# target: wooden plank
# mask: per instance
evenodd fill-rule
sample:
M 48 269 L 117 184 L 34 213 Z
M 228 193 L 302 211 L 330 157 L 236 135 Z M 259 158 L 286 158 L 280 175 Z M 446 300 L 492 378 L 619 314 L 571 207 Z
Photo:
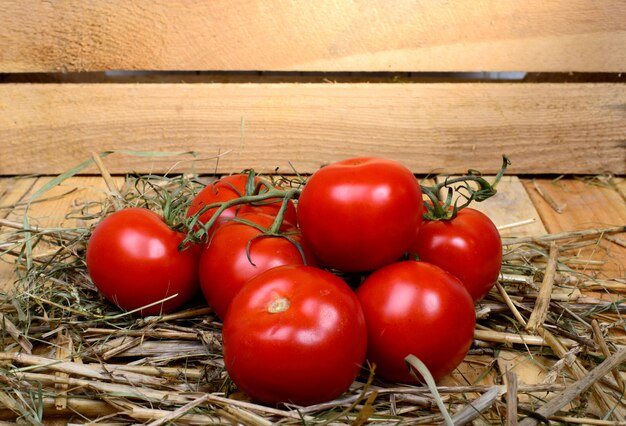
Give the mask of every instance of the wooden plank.
M 35 203 L 31 204 L 28 210 L 31 226 L 37 226 L 43 228 L 57 227 L 70 228 L 78 226 L 83 227 L 88 226 L 91 221 L 84 221 L 73 218 L 80 214 L 80 209 L 89 202 L 97 202 L 103 200 L 107 193 L 106 185 L 101 176 L 79 176 L 68 179 L 59 185 L 53 187 L 40 196 Z M 53 178 L 45 176 L 39 179 L 33 190 L 37 190 L 49 182 Z M 122 184 L 124 178 L 118 176 L 113 178 L 118 185 Z M 91 211 L 93 214 L 98 207 L 94 206 Z M 68 217 L 69 213 L 73 213 L 72 217 Z
M 26 203 L 31 200 L 32 195 L 52 179 L 51 177 L 13 179 L 9 178 L 0 178 L 0 191 L 5 185 L 11 189 L 2 197 L 2 206 L 10 206 L 17 202 L 21 202 L 18 206 L 9 210 L 2 210 L 2 216 L 11 221 L 22 223 L 24 214 L 28 214 L 30 226 L 35 226 L 43 228 L 62 227 L 88 226 L 88 222 L 81 222 L 67 217 L 68 213 L 75 212 L 87 202 L 101 200 L 105 195 L 104 189 L 106 185 L 100 176 L 82 176 L 72 178 L 44 193 L 26 209 Z M 16 277 L 14 273 L 14 257 L 10 255 L 4 255 L 0 262 L 0 291 L 12 291 Z M 8 235 L 16 230 L 0 226 L 0 245 L 8 240 Z M 49 247 L 38 245 L 38 253 L 45 252 Z M 122 178 L 116 176 L 117 181 L 121 182 Z
M 504 176 L 497 187 L 497 192 L 495 196 L 483 202 L 474 204 L 473 207 L 487 214 L 497 226 L 501 235 L 509 237 L 516 236 L 518 237 L 544 234 L 546 230 L 537 211 L 533 205 L 523 185 L 517 176 Z
M 494 368 L 494 358 L 489 355 L 467 355 L 463 362 L 451 373 L 439 380 L 438 384 L 442 386 L 469 386 L 476 385 L 489 386 L 494 385 L 497 381 L 497 373 Z
M 621 176 L 623 177 L 613 177 L 613 182 L 614 188 L 618 193 L 622 199 L 626 202 L 626 177 Z
M 626 224 L 626 204 L 618 189 L 599 182 L 570 179 L 554 180 L 542 179 L 526 180 L 524 182 L 533 203 L 537 208 L 544 224 L 550 233 L 556 233 L 591 228 L 601 228 Z M 591 260 L 599 260 L 607 263 L 597 272 L 598 278 L 626 278 L 626 248 L 603 239 L 599 245 L 588 248 L 582 252 L 583 256 Z M 537 190 L 537 186 L 545 194 L 557 205 L 562 209 L 562 213 L 556 211 Z M 588 272 L 594 272 L 590 265 L 583 265 L 579 268 L 586 269 L 592 269 Z M 626 239 L 626 233 L 616 235 L 623 240 Z
M 0 10 L 0 72 L 92 71 L 117 69 L 148 70 L 276 70 L 329 71 L 559 71 L 620 72 L 626 68 L 626 4 L 619 0 L 592 2 L 581 0 L 538 0 L 521 2 L 513 0 L 463 0 L 452 2 L 417 0 L 355 2 L 284 0 L 268 4 L 259 0 L 170 2 L 165 0 L 132 2 L 117 0 L 102 2 L 69 1 L 57 2 L 8 0 Z
M 0 217 L 9 220 L 17 222 L 21 222 L 24 214 L 24 207 L 20 202 L 25 200 L 27 196 L 32 190 L 38 179 L 34 177 L 27 177 L 25 178 L 4 178 L 0 179 Z M 0 256 L 0 292 L 8 291 L 13 288 L 15 279 L 14 273 L 15 263 L 14 265 L 15 258 L 9 254 Z M 9 242 L 8 235 L 14 231 L 0 225 L 0 246 Z M 3 252 L 10 247 L 0 248 L 0 252 Z
M 611 171 L 615 174 L 626 174 L 626 151 L 623 146 L 626 129 L 626 85 L 594 84 L 437 83 L 433 84 L 104 84 L 12 84 L 0 85 L 0 174 L 59 173 L 89 157 L 92 151 L 127 149 L 142 151 L 198 151 L 199 158 L 195 165 L 198 171 L 225 173 L 252 167 L 263 172 L 272 172 L 277 167 L 283 172 L 292 172 L 291 164 L 301 173 L 311 173 L 326 163 L 357 155 L 375 155 L 400 160 L 416 173 L 464 173 L 469 166 L 491 174 L 499 168 L 501 154 L 508 153 L 513 163 L 509 173 L 594 173 Z M 176 162 L 171 158 L 118 157 L 108 165 L 112 173 L 125 173 L 130 170 L 165 172 Z M 190 165 L 187 161 L 174 170 L 179 171 Z M 219 163 L 214 158 L 222 153 Z
M 523 184 L 517 176 L 504 176 L 497 186 L 497 193 L 492 197 L 482 202 L 472 202 L 471 207 L 484 213 L 491 219 L 498 228 L 501 236 L 514 237 L 531 236 L 545 234 L 546 230 L 537 211 L 529 197 Z M 441 182 L 445 180 L 445 176 L 439 176 L 436 181 Z M 492 182 L 494 178 L 493 176 L 486 176 L 487 182 Z
M 534 384 L 551 383 L 557 385 L 571 386 L 572 381 L 567 379 L 567 373 L 559 371 L 557 375 L 553 368 L 555 363 L 549 357 L 534 355 L 527 353 L 505 350 L 498 351 L 497 362 L 498 367 L 502 375 L 502 379 L 505 384 L 509 384 L 505 373 L 510 371 L 514 373 L 518 376 L 518 384 Z M 522 403 L 536 405 L 547 399 L 554 397 L 554 393 L 542 392 L 534 392 L 532 393 L 519 395 L 519 402 Z M 601 415 L 605 415 L 595 404 L 591 404 L 587 409 L 587 414 Z

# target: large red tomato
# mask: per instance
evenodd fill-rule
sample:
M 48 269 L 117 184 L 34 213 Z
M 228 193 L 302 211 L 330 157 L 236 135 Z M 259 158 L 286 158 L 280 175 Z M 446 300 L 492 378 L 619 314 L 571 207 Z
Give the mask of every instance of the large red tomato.
M 458 277 L 463 283 L 475 301 L 482 299 L 495 284 L 500 274 L 502 259 L 502 247 L 500 235 L 495 225 L 486 215 L 477 210 L 470 208 L 461 209 L 455 218 L 450 220 L 441 220 L 425 221 L 418 230 L 417 235 L 410 251 L 414 253 L 422 260 L 436 265 Z
M 226 369 L 235 384 L 244 392 L 254 399 L 267 404 L 292 403 L 300 405 L 311 405 L 336 398 L 349 388 L 358 374 L 365 357 L 367 334 L 363 314 L 355 294 L 341 279 L 329 272 L 309 266 L 289 265 L 271 269 L 250 280 L 234 299 L 224 321 L 223 334 L 223 350 Z
M 142 208 L 128 208 L 111 214 L 98 224 L 89 239 L 86 256 L 88 271 L 94 284 L 110 302 L 127 311 L 134 310 L 175 295 L 176 297 L 141 310 L 140 315 L 153 315 L 175 311 L 191 299 L 198 293 L 198 266 L 200 251 L 198 247 L 193 245 L 182 251 L 177 250 L 184 238 L 184 234 L 171 230 L 161 216 L 152 211 Z
M 219 203 L 228 201 L 248 195 L 246 189 L 249 177 L 247 174 L 235 174 L 233 175 L 225 176 L 216 181 L 211 183 L 201 190 L 192 201 L 189 206 L 187 212 L 187 218 L 197 213 L 206 206 L 215 203 Z M 209 233 L 210 236 L 224 220 L 247 212 L 260 212 L 275 216 L 280 210 L 282 199 L 271 198 L 252 204 L 243 204 L 226 209 L 220 216 L 217 224 L 213 226 Z M 297 214 L 294 204 L 290 201 L 285 214 L 284 220 L 295 225 L 297 221 Z M 207 210 L 199 216 L 199 222 L 204 223 L 208 222 L 217 210 L 217 207 Z M 255 177 L 254 181 L 257 185 L 260 181 L 260 177 Z M 267 188 L 262 186 L 262 190 Z
M 296 228 L 285 226 L 282 231 L 291 239 L 297 243 L 304 252 L 299 251 L 298 246 L 284 237 L 263 235 L 263 231 L 252 225 L 240 222 L 230 221 L 221 226 L 215 233 L 211 241 L 203 252 L 199 267 L 201 288 L 207 302 L 214 310 L 219 317 L 223 319 L 232 300 L 249 279 L 273 267 L 289 264 L 304 264 L 303 253 L 306 257 L 307 263 L 311 264 L 313 260 L 309 252 L 303 244 Z M 239 219 L 251 222 L 263 228 L 267 229 L 271 227 L 275 217 L 260 213 L 245 213 L 238 216 Z
M 404 360 L 410 354 L 415 355 L 427 366 L 436 381 L 450 373 L 462 362 L 472 343 L 475 324 L 475 313 L 472 299 L 459 280 L 448 272 L 426 262 L 404 261 L 385 266 L 376 271 L 363 281 L 357 292 L 366 320 L 368 331 L 368 360 L 376 365 L 376 373 L 387 380 L 401 382 L 414 382 L 415 378 L 410 375 Z
M 397 260 L 408 250 L 413 241 L 416 230 L 422 219 L 422 199 L 420 187 L 415 177 L 406 167 L 394 161 L 375 158 L 354 158 L 329 165 L 317 171 L 310 177 L 301 193 L 298 203 L 298 219 L 303 237 L 321 263 L 331 268 L 347 272 L 370 271 Z

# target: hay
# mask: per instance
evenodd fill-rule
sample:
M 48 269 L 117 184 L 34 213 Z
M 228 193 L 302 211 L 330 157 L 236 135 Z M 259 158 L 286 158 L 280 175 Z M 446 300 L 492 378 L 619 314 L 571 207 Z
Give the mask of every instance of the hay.
M 401 386 L 372 379 L 366 368 L 350 390 L 337 400 L 309 407 L 266 407 L 250 401 L 235 389 L 224 368 L 221 347 L 221 323 L 200 300 L 179 313 L 140 319 L 111 307 L 96 291 L 87 274 L 83 255 L 91 228 L 45 229 L 3 220 L 2 256 L 16 258 L 17 293 L 3 294 L 0 303 L 0 419 L 40 425 L 44 419 L 60 417 L 76 423 L 99 422 L 122 424 L 210 424 L 239 423 L 249 425 L 286 424 L 432 424 L 445 420 L 428 386 Z M 531 425 L 541 421 L 603 425 L 625 421 L 624 378 L 619 371 L 626 360 L 624 306 L 626 283 L 621 279 L 594 279 L 594 263 L 581 254 L 581 247 L 598 245 L 600 241 L 624 230 L 624 226 L 533 237 L 503 239 L 504 257 L 502 280 L 477 307 L 478 323 L 470 356 L 488 356 L 492 361 L 475 383 L 437 386 L 437 392 L 455 424 L 481 422 Z M 92 224 L 109 212 L 124 206 L 144 206 L 157 210 L 167 205 L 176 221 L 171 226 L 182 227 L 184 205 L 204 184 L 195 176 L 128 176 L 121 190 L 108 181 L 111 196 L 102 203 L 91 202 L 72 212 L 73 217 Z M 533 383 L 523 383 L 513 369 L 503 371 L 497 362 L 504 351 L 545 367 L 546 376 Z M 601 291 L 605 297 L 588 296 L 588 291 Z

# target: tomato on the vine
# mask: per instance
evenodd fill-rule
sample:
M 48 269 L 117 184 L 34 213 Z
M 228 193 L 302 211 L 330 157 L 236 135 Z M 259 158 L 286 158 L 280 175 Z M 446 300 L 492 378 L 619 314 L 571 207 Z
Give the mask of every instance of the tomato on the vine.
M 225 366 L 231 378 L 238 388 L 255 400 L 268 404 L 291 403 L 299 405 L 310 405 L 334 399 L 347 390 L 358 374 L 365 357 L 367 342 L 367 332 L 362 310 L 355 294 L 342 280 L 332 273 L 311 266 L 289 265 L 271 269 L 250 280 L 233 300 L 224 321 L 223 332 L 223 347 Z
M 303 264 L 306 258 L 307 264 L 315 264 L 313 257 L 302 241 L 298 229 L 289 224 L 283 224 L 281 235 L 269 235 L 265 233 L 274 223 L 274 217 L 261 213 L 245 213 L 237 216 L 240 221 L 228 221 L 218 229 L 202 254 L 199 267 L 201 289 L 207 302 L 220 318 L 224 318 L 231 301 L 249 279 L 273 267 L 290 264 Z
M 154 315 L 174 311 L 192 299 L 198 292 L 198 264 L 200 252 L 199 246 L 192 245 L 179 252 L 179 246 L 185 238 L 184 234 L 171 230 L 162 217 L 156 213 L 144 208 L 128 208 L 110 214 L 96 226 L 88 242 L 86 258 L 89 275 L 97 288 L 109 301 L 125 311 L 131 311 L 160 301 L 175 295 L 174 297 L 138 311 L 140 315 Z
M 431 220 L 424 221 L 418 230 L 414 242 L 409 251 L 417 255 L 419 259 L 436 265 L 458 277 L 468 290 L 474 301 L 482 299 L 495 284 L 500 274 L 502 258 L 502 244 L 498 230 L 488 216 L 477 210 L 470 208 L 465 208 L 458 211 L 457 215 L 453 219 Z
M 189 205 L 187 212 L 187 218 L 197 214 L 206 206 L 216 203 L 220 203 L 229 201 L 249 195 L 246 188 L 250 178 L 248 174 L 236 174 L 223 177 L 216 181 L 209 184 L 198 193 Z M 242 204 L 231 207 L 222 212 L 219 219 L 209 232 L 209 236 L 227 219 L 248 212 L 258 212 L 276 216 L 281 206 L 281 199 L 277 198 L 272 198 L 258 202 Z M 297 221 L 297 215 L 294 203 L 290 199 L 284 218 L 285 221 L 295 225 Z M 213 214 L 217 211 L 217 207 L 208 209 L 200 214 L 198 221 L 201 223 L 206 223 L 212 218 Z M 258 176 L 254 178 L 254 185 L 261 184 L 261 180 Z M 268 189 L 264 184 L 261 189 Z
M 377 158 L 365 157 L 345 160 L 321 168 L 308 179 L 298 201 L 298 220 L 303 237 L 321 263 L 330 268 L 348 272 L 370 271 L 397 260 L 406 252 L 412 243 L 415 231 L 422 221 L 422 196 L 418 182 L 413 174 L 398 162 Z
M 450 373 L 462 362 L 472 343 L 475 324 L 475 314 L 473 302 L 468 292 L 456 277 L 436 266 L 424 262 L 412 261 L 403 261 L 383 267 L 368 276 L 356 291 L 365 316 L 368 330 L 368 360 L 376 365 L 375 373 L 388 380 L 409 383 L 416 380 L 410 373 L 404 361 L 405 357 L 411 354 L 419 358 L 428 368 L 433 377 L 437 380 Z

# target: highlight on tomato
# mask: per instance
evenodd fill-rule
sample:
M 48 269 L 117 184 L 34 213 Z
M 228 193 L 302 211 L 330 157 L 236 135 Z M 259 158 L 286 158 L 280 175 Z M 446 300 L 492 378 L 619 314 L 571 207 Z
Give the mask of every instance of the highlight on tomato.
M 320 263 L 330 268 L 346 272 L 371 271 L 401 258 L 413 242 L 413 237 L 422 220 L 422 194 L 417 180 L 410 170 L 398 162 L 379 158 L 362 157 L 341 161 L 324 167 L 314 173 L 307 181 L 298 200 L 298 220 L 304 240 L 309 246 Z
M 188 218 L 199 213 L 198 222 L 206 224 L 217 211 L 218 207 L 206 208 L 212 204 L 229 202 L 242 197 L 265 192 L 278 188 L 274 187 L 269 188 L 260 177 L 247 174 L 233 174 L 221 178 L 209 184 L 199 192 L 191 202 L 186 213 Z M 208 232 L 208 238 L 212 236 L 215 230 L 227 219 L 244 213 L 255 212 L 276 216 L 280 210 L 282 201 L 280 198 L 270 198 L 260 201 L 235 205 L 224 210 Z M 284 215 L 284 220 L 294 225 L 297 223 L 297 215 L 294 202 L 290 200 Z
M 275 218 L 264 213 L 250 212 L 237 215 L 237 221 L 229 220 L 216 231 L 211 241 L 203 251 L 199 266 L 200 286 L 206 300 L 220 318 L 224 318 L 232 300 L 248 280 L 273 267 L 291 264 L 315 264 L 313 257 L 303 242 L 297 228 L 285 222 L 278 233 L 270 231 Z
M 464 359 L 472 343 L 475 324 L 475 313 L 472 299 L 460 280 L 437 266 L 425 262 L 409 260 L 390 264 L 376 271 L 366 278 L 356 292 L 362 307 L 368 329 L 368 345 L 367 360 L 376 365 L 375 372 L 379 377 L 396 382 L 414 383 L 417 379 L 410 374 L 404 360 L 409 355 L 414 355 L 426 365 L 435 380 L 439 380 L 453 371 Z
M 339 396 L 348 389 L 358 375 L 365 357 L 367 342 L 367 334 L 364 316 L 356 295 L 340 278 L 331 273 L 311 266 L 297 265 L 287 265 L 271 269 L 250 280 L 232 301 L 223 324 L 223 352 L 226 369 L 237 387 L 256 401 L 273 405 L 288 403 L 300 405 L 309 405 L 331 400 Z
M 191 245 L 180 252 L 179 246 L 185 238 L 184 234 L 170 229 L 161 215 L 144 208 L 128 208 L 110 214 L 97 225 L 88 242 L 86 257 L 88 272 L 95 286 L 113 304 L 126 311 L 131 311 L 141 308 L 139 315 L 155 315 L 173 312 L 191 300 L 198 292 L 198 266 L 200 251 L 198 246 Z

